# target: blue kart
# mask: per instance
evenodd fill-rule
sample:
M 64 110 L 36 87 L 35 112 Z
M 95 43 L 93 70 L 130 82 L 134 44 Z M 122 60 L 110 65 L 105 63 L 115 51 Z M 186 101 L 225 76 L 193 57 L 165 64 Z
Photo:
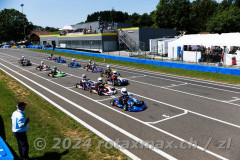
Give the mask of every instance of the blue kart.
M 93 73 L 96 73 L 103 72 L 103 69 L 99 68 L 96 66 L 97 67 L 92 67 L 84 66 L 83 69 Z
M 58 63 L 66 63 L 66 60 L 63 59 L 59 57 L 59 59 L 58 57 L 55 61 Z
M 82 66 L 76 62 L 71 62 L 69 65 L 68 63 L 68 67 L 74 68 L 78 68 Z
M 81 80 L 80 83 L 76 83 L 75 85 L 77 89 L 78 88 L 82 89 L 86 91 L 91 91 L 92 87 L 94 86 L 94 82 L 90 80 L 86 80 L 86 81 L 84 84 Z
M 128 100 L 124 100 L 122 97 L 122 100 L 119 101 L 118 99 L 114 99 L 110 101 L 110 103 L 113 107 L 114 106 L 124 109 L 125 111 L 136 112 L 142 111 L 146 109 L 147 107 L 143 100 L 140 101 L 132 95 L 129 95 L 129 96 Z

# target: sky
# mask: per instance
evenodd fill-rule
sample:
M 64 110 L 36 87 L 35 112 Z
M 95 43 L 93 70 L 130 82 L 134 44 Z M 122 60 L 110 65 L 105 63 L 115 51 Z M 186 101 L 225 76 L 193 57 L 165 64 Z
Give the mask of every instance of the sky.
M 71 25 L 76 24 L 80 22 L 84 22 L 87 18 L 87 15 L 98 11 L 111 10 L 113 9 L 117 11 L 127 12 L 131 14 L 135 12 L 141 14 L 145 13 L 149 13 L 156 9 L 157 3 L 158 5 L 159 0 L 0 0 L 0 10 L 7 9 L 14 9 L 18 10 L 22 13 L 22 8 L 20 5 L 24 3 L 23 12 L 27 17 L 27 19 L 35 25 L 38 25 L 44 27 L 48 26 L 51 27 L 62 28 L 66 25 Z

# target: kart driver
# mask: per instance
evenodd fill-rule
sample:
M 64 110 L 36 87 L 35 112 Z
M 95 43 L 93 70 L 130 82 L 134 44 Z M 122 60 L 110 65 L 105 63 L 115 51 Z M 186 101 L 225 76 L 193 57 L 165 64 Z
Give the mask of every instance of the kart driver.
M 86 74 L 83 74 L 82 76 L 82 80 L 80 82 L 80 86 L 86 85 L 84 86 L 88 85 L 86 84 L 87 80 L 86 78 L 87 78 Z
M 57 66 L 56 68 L 55 66 L 53 71 L 51 71 L 52 75 L 52 77 L 55 77 L 53 76 L 57 74 Z
M 111 72 L 110 65 L 107 65 L 107 70 L 105 72 L 107 75 L 107 77 L 111 77 Z
M 117 73 L 117 71 L 113 71 L 113 73 L 111 77 L 111 80 L 116 80 L 118 76 Z
M 96 65 L 93 61 L 92 65 L 91 70 L 94 70 L 96 67 Z
M 91 69 L 92 65 L 91 60 L 89 58 L 89 63 L 87 65 L 87 69 Z
M 128 92 L 126 88 L 122 88 L 121 91 L 121 96 L 119 98 L 119 103 L 122 104 L 124 103 L 122 102 L 126 102 L 129 98 Z
M 102 78 L 100 77 L 99 76 L 98 81 L 95 85 L 95 90 L 99 91 L 100 92 L 101 91 L 102 92 L 104 88 L 104 84 Z

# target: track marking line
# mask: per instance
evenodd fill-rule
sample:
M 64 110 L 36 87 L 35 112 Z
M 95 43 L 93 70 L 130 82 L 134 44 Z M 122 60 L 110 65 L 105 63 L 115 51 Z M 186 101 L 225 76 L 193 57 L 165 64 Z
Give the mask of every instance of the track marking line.
M 185 115 L 189 112 L 188 111 L 184 111 L 184 113 L 180 114 L 170 117 L 165 116 L 168 118 L 166 118 L 158 121 L 152 122 L 144 122 L 150 124 L 155 124 L 165 121 L 175 118 Z
M 190 142 L 181 138 L 166 131 L 156 127 L 150 124 L 144 122 L 136 118 L 122 112 L 106 105 L 102 103 L 98 102 L 95 100 L 91 98 L 77 92 L 73 90 L 67 88 L 57 83 L 50 81 L 51 82 L 62 87 L 75 93 L 82 96 L 106 107 L 121 114 L 126 116 L 136 121 L 146 125 L 147 126 L 167 135 L 172 137 L 182 142 L 188 143 L 187 144 L 195 147 L 200 150 L 216 157 L 224 160 L 228 160 L 224 157 L 222 157 L 222 156 L 210 151 L 205 149 L 206 148 L 201 147 Z M 27 71 L 28 72 L 31 74 L 35 75 L 44 79 L 48 81 L 48 79 L 45 79 L 45 78 L 31 72 Z M 0 63 L 3 66 L 14 72 L 13 70 L 6 66 Z M 5 61 L 5 62 L 10 64 L 16 67 L 19 67 L 10 63 Z M 169 104 L 167 104 L 170 106 L 173 106 Z M 183 110 L 182 107 L 181 110 Z M 204 116 L 207 117 L 209 116 Z M 165 102 L 164 104 L 166 104 Z M 177 108 L 179 108 L 178 106 Z M 201 115 L 200 113 L 199 115 Z M 213 117 L 212 119 L 214 119 Z
M 107 98 L 102 100 L 95 100 L 99 102 L 100 102 L 113 99 L 113 98 L 117 98 L 115 96 L 111 96 L 111 98 Z
M 177 159 L 170 155 L 166 153 L 161 150 L 160 150 L 154 146 L 146 142 L 123 129 L 108 121 L 94 113 L 75 103 L 62 96 L 55 92 L 49 89 L 34 81 L 18 73 L 4 65 L 0 63 L 3 66 L 8 69 L 17 74 L 36 85 L 45 90 L 51 93 L 57 97 L 65 101 L 86 113 L 102 122 L 116 130 L 121 133 L 138 142 L 151 150 L 164 157 L 168 159 L 174 160 L 178 160 Z
M 3 71 L 13 78 L 15 79 L 22 84 L 31 90 L 44 99 L 54 106 L 60 110 L 64 113 L 68 115 L 79 123 L 84 126 L 97 135 L 103 139 L 107 142 L 113 142 L 113 146 L 117 149 L 118 149 L 123 153 L 129 157 L 135 160 L 139 160 L 141 159 L 129 151 L 120 146 L 119 144 L 115 142 L 111 139 L 99 131 L 94 128 L 93 127 L 82 120 L 65 109 L 47 97 L 41 93 L 31 87 L 25 83 L 9 73 L 1 68 L 0 69 Z M 172 158 L 170 155 L 168 158 Z
M 124 78 L 126 79 L 137 78 L 146 77 L 146 75 L 142 75 L 144 76 L 135 76 Z

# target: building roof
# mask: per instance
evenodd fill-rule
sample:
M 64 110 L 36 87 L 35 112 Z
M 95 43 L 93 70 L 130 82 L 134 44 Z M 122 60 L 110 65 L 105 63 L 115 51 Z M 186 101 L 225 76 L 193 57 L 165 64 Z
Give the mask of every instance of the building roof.
M 169 44 L 174 45 L 197 45 L 214 46 L 240 46 L 240 34 L 239 32 L 237 33 L 231 33 L 213 34 L 201 34 L 185 35 L 177 40 L 174 41 Z
M 44 31 L 39 30 L 35 30 L 31 32 L 31 35 L 34 34 L 38 36 L 43 35 L 52 35 L 52 33 L 44 30 Z

